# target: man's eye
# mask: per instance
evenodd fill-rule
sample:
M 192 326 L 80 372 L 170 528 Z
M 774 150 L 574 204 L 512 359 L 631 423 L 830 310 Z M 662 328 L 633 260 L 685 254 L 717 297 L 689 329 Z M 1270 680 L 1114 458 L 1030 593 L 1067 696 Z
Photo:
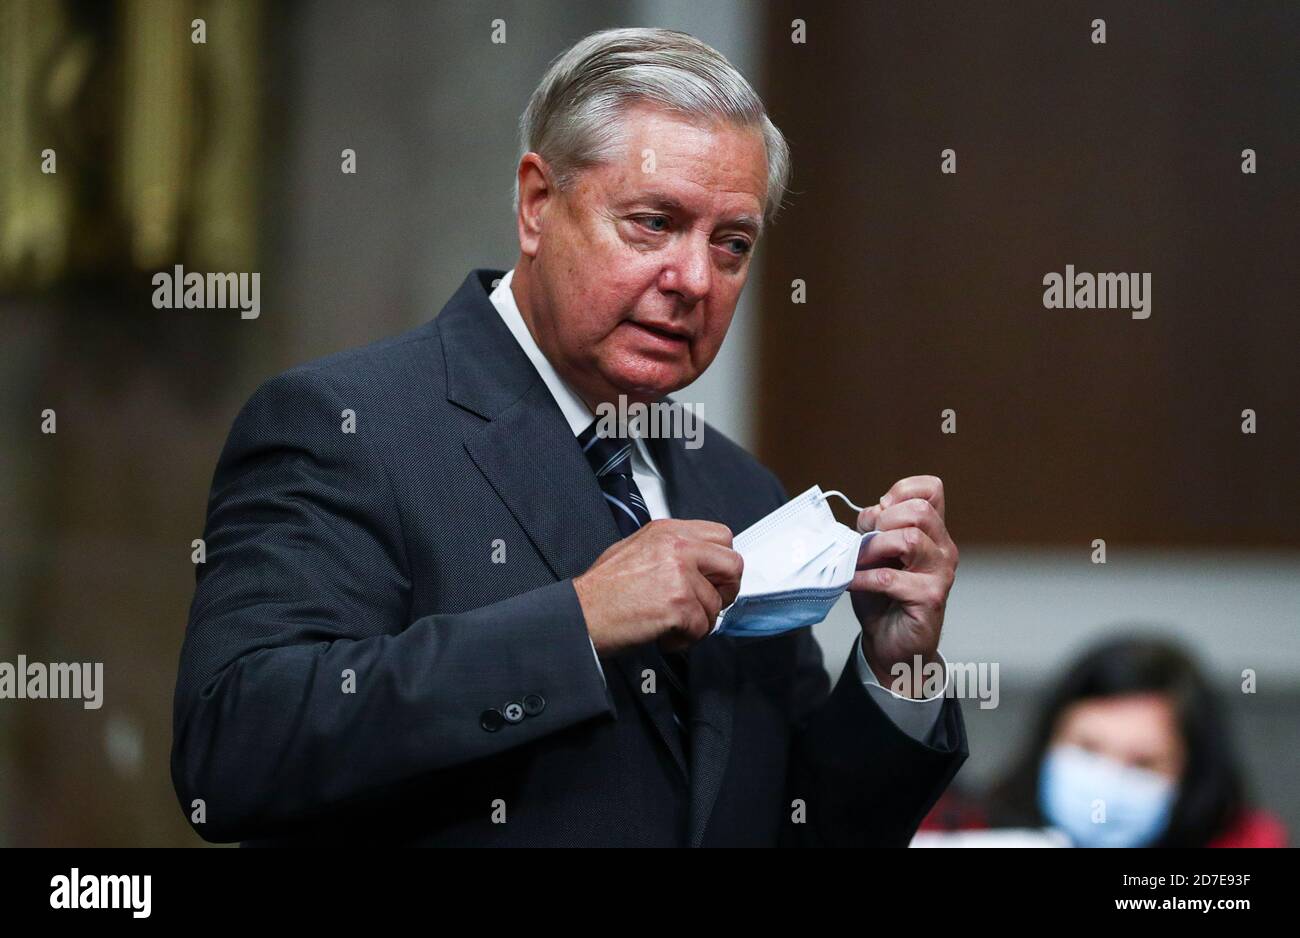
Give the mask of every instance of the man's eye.
M 665 216 L 659 215 L 650 215 L 648 216 L 639 216 L 637 220 L 642 225 L 652 231 L 657 232 L 662 232 L 667 230 L 669 222 Z
M 733 238 L 726 242 L 733 253 L 738 256 L 742 256 L 750 252 L 752 245 L 746 239 L 738 238 Z

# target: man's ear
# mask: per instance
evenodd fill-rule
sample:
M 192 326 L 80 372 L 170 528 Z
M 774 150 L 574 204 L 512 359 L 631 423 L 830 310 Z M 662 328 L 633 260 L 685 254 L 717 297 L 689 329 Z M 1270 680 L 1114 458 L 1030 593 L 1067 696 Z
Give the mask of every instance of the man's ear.
M 528 152 L 521 159 L 517 172 L 519 199 L 517 222 L 521 253 L 530 258 L 535 257 L 538 251 L 545 211 L 555 194 L 546 162 L 536 152 Z

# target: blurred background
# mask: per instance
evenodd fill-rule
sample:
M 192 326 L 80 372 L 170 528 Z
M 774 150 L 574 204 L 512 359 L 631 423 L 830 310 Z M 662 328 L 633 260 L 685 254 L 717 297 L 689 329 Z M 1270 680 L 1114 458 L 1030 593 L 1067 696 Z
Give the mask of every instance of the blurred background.
M 773 468 L 793 494 L 816 483 L 869 505 L 902 476 L 932 472 L 946 481 L 949 526 L 963 554 L 941 645 L 948 661 L 998 664 L 998 707 L 964 703 L 972 753 L 958 780 L 977 791 L 1024 745 L 1036 707 L 1069 659 L 1097 639 L 1140 629 L 1177 639 L 1198 658 L 1233 736 L 1254 802 L 1300 830 L 1300 533 L 1297 529 L 1300 167 L 1300 7 L 1292 3 L 872 3 L 493 0 L 483 3 L 208 0 L 0 0 L 0 662 L 103 661 L 103 709 L 68 701 L 0 700 L 0 845 L 196 845 L 169 780 L 172 695 L 212 471 L 235 412 L 260 381 L 296 363 L 412 328 L 434 316 L 472 267 L 511 267 L 518 253 L 511 204 L 519 116 L 549 60 L 583 35 L 609 26 L 654 25 L 687 30 L 720 50 L 752 80 L 793 149 L 792 195 L 763 245 L 721 356 L 701 381 L 677 394 Z M 261 316 L 243 321 L 236 310 L 155 310 L 150 277 L 178 263 L 188 270 L 261 272 Z M 1125 310 L 1044 310 L 1043 275 L 1076 270 L 1152 273 L 1151 318 L 1134 321 Z M 857 627 L 846 600 L 816 632 L 837 675 Z M 343 149 L 356 151 L 356 174 L 340 172 Z M 1257 152 L 1258 172 L 1240 171 L 1245 148 Z M 955 151 L 956 174 L 939 172 L 944 149 Z M 44 410 L 57 413 L 57 433 L 41 432 Z M 1106 21 L 1106 43 L 1092 42 L 1096 18 Z M 793 280 L 805 282 L 806 303 L 792 302 Z

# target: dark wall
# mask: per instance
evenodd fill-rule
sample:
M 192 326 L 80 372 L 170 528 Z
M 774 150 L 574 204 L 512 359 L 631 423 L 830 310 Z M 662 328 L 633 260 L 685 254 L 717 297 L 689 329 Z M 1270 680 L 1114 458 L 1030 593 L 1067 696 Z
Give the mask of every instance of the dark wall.
M 1300 464 L 1296 318 L 1300 134 L 1300 7 L 1293 3 L 777 4 L 772 12 L 766 91 L 771 111 L 793 145 L 795 191 L 768 244 L 758 401 L 761 451 L 792 488 L 847 486 L 872 501 L 900 476 L 923 472 L 943 476 L 952 501 L 949 524 L 959 542 L 1088 544 L 1094 539 L 1148 545 L 1300 546 L 1296 479 Z M 1043 276 L 1068 265 L 1089 272 L 1149 272 L 1152 276 L 1151 317 L 1139 321 L 1123 310 L 1043 308 Z M 808 42 L 791 44 L 789 23 L 805 17 Z M 807 281 L 807 305 L 790 302 L 794 278 Z M 939 172 L 944 148 L 956 150 L 957 174 Z M 1241 173 L 1242 151 L 1258 152 L 1258 173 Z M 957 434 L 941 433 L 941 411 L 955 410 Z M 1243 409 L 1257 413 L 1258 433 L 1241 433 Z M 1093 18 L 1106 20 L 1106 44 L 1091 42 Z

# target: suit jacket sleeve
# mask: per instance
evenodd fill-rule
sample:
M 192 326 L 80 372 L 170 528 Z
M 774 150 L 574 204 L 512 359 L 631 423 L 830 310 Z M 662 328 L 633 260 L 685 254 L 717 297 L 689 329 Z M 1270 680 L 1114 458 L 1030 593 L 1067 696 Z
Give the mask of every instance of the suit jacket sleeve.
M 964 722 L 956 698 L 946 698 L 934 730 L 923 743 L 901 730 L 867 691 L 850 660 L 832 691 L 823 663 L 823 654 L 810 628 L 797 633 L 793 719 L 794 730 L 789 761 L 786 805 L 798 799 L 804 804 L 803 823 L 785 823 L 783 843 L 790 846 L 906 846 L 924 818 L 968 756 Z M 782 485 L 772 477 L 782 503 L 789 500 Z
M 214 842 L 253 838 L 335 807 L 379 797 L 387 787 L 428 775 L 435 788 L 438 770 L 495 755 L 580 722 L 615 712 L 592 651 L 571 579 L 469 611 L 410 619 L 410 579 L 399 511 L 385 468 L 367 439 L 366 414 L 359 414 L 356 433 L 341 432 L 346 404 L 321 374 L 300 370 L 272 379 L 257 391 L 236 419 L 214 476 L 205 530 L 206 562 L 197 565 L 197 585 L 182 651 L 174 707 L 172 776 L 183 809 L 199 835 Z M 481 726 L 481 713 L 534 693 L 544 696 L 544 712 L 490 732 Z

